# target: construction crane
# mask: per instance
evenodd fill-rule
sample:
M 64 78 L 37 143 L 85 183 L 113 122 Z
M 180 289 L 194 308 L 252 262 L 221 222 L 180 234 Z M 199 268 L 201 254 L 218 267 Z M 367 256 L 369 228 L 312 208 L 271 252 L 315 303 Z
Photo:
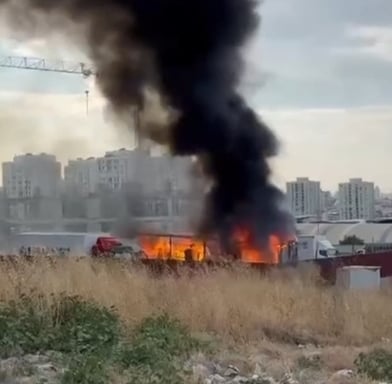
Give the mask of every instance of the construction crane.
M 97 76 L 97 72 L 92 65 L 81 62 L 72 62 L 66 61 L 32 57 L 9 56 L 1 57 L 0 55 L 0 68 L 7 68 L 38 71 L 53 72 L 68 74 L 72 74 L 79 75 L 86 79 L 92 76 Z M 141 148 L 143 139 L 140 137 L 138 128 L 141 123 L 140 118 L 140 110 L 136 109 L 134 113 L 135 125 L 136 125 L 135 134 L 136 147 Z M 85 92 L 86 98 L 86 115 L 89 111 L 89 92 L 88 88 Z
M 0 67 L 34 70 L 43 71 L 47 71 L 71 74 L 79 74 L 86 78 L 95 75 L 95 71 L 91 68 L 93 67 L 82 62 L 76 63 L 59 60 L 50 60 L 42 58 L 26 57 L 10 56 L 5 57 L 0 57 Z
M 0 67 L 4 68 L 8 68 L 30 70 L 52 72 L 81 75 L 84 78 L 88 78 L 96 75 L 96 73 L 92 66 L 81 62 L 77 63 L 60 60 L 53 60 L 42 58 L 10 56 L 0 57 Z M 88 115 L 89 105 L 89 90 L 85 90 L 86 100 L 86 112 Z

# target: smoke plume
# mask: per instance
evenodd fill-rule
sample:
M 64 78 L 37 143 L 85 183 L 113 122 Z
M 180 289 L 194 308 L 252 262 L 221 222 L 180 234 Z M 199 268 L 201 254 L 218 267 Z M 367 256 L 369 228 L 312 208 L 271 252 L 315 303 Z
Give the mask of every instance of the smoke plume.
M 293 232 L 293 220 L 284 208 L 284 196 L 270 181 L 268 158 L 277 154 L 278 144 L 274 134 L 256 115 L 239 93 L 238 89 L 243 68 L 241 49 L 259 24 L 256 0 L 25 0 L 0 0 L 9 13 L 11 19 L 35 32 L 48 26 L 63 26 L 66 19 L 72 24 L 82 43 L 86 45 L 89 56 L 96 66 L 99 86 L 114 111 L 125 119 L 131 116 L 133 106 L 146 110 L 147 93 L 157 95 L 167 118 L 143 126 L 143 132 L 159 143 L 167 145 L 174 155 L 193 155 L 199 157 L 205 175 L 211 182 L 211 187 L 206 197 L 205 212 L 200 228 L 202 233 L 219 235 L 227 239 L 239 225 L 248 228 L 255 243 L 264 244 L 271 234 L 286 235 Z M 37 24 L 34 20 L 45 20 L 46 26 Z M 67 25 L 66 31 L 73 30 Z

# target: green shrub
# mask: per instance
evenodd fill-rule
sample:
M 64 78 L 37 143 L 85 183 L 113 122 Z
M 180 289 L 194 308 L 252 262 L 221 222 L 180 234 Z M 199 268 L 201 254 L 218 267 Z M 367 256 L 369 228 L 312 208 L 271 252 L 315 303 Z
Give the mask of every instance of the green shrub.
M 51 350 L 67 353 L 75 353 L 90 352 L 94 350 L 108 348 L 118 343 L 120 335 L 120 323 L 116 314 L 113 310 L 100 307 L 94 303 L 85 301 L 78 297 L 59 296 L 50 307 L 40 296 L 21 296 L 19 300 L 0 304 L 0 353 L 1 357 Z
M 32 294 L 31 296 L 21 296 L 18 300 L 0 304 L 0 357 L 7 357 L 31 353 L 44 352 L 51 350 L 60 352 L 67 369 L 62 378 L 62 384 L 105 384 L 111 382 L 109 373 L 112 369 L 125 376 L 130 383 L 151 384 L 155 383 L 180 384 L 184 383 L 183 363 L 193 351 L 205 348 L 204 344 L 192 337 L 186 327 L 182 326 L 180 322 L 165 315 L 145 319 L 127 338 L 116 311 L 112 308 L 105 308 L 76 296 L 71 297 L 63 295 L 52 297 L 51 304 L 41 296 Z
M 185 379 L 185 375 L 181 367 L 177 366 L 173 364 L 169 364 L 165 367 L 159 368 L 156 367 L 152 368 L 147 366 L 141 367 L 132 367 L 126 371 L 127 384 L 183 384 L 190 381 Z
M 53 340 L 54 344 L 52 349 L 67 353 L 91 353 L 97 350 L 110 350 L 114 346 L 118 344 L 121 336 L 121 325 L 118 317 L 113 307 L 108 309 L 97 305 L 93 302 L 82 300 L 78 297 L 68 297 L 62 296 L 58 302 L 54 304 L 52 312 L 55 314 L 54 323 L 55 337 Z
M 71 358 L 68 364 L 67 370 L 63 376 L 61 382 L 63 384 L 105 384 L 109 383 L 109 376 L 107 372 L 107 368 L 106 361 L 100 355 L 90 354 L 85 355 L 76 355 Z
M 134 331 L 131 340 L 120 348 L 118 356 L 118 360 L 121 366 L 127 369 L 130 376 L 130 383 L 141 383 L 145 384 L 154 383 L 167 383 L 180 384 L 184 382 L 182 365 L 192 352 L 205 347 L 205 345 L 201 343 L 190 335 L 189 331 L 176 320 L 172 320 L 166 315 L 148 318 L 141 323 Z
M 51 344 L 52 333 L 50 331 L 51 326 L 50 315 L 48 310 L 39 309 L 38 302 L 26 296 L 21 296 L 19 300 L 6 303 L 0 305 L 0 353 L 2 357 L 23 353 L 33 353 L 42 349 L 48 349 L 47 346 Z
M 374 380 L 381 380 L 392 381 L 392 352 L 381 349 L 376 349 L 368 353 L 360 353 L 355 362 L 355 364 L 359 373 L 365 375 Z
M 124 367 L 135 366 L 140 366 L 157 367 L 169 360 L 177 358 L 181 360 L 187 358 L 191 352 L 202 347 L 201 343 L 190 335 L 189 331 L 176 320 L 172 320 L 166 315 L 148 318 L 141 323 L 135 330 L 129 343 L 124 345 L 119 355 L 119 360 Z

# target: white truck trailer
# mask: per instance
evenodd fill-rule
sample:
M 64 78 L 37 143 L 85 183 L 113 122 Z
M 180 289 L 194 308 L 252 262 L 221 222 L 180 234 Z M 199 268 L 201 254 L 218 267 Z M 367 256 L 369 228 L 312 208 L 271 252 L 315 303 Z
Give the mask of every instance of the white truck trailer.
M 13 235 L 10 242 L 9 251 L 15 254 L 21 254 L 30 255 L 43 253 L 52 254 L 59 254 L 63 255 L 68 254 L 83 256 L 101 252 L 106 252 L 115 246 L 121 245 L 120 240 L 110 234 L 100 233 L 85 233 L 63 232 L 24 232 Z
M 325 236 L 317 235 L 300 235 L 296 237 L 296 241 L 290 242 L 288 246 L 284 248 L 281 256 L 281 260 L 282 264 L 293 262 L 298 262 L 312 260 L 329 258 L 337 256 L 337 250 L 332 244 Z

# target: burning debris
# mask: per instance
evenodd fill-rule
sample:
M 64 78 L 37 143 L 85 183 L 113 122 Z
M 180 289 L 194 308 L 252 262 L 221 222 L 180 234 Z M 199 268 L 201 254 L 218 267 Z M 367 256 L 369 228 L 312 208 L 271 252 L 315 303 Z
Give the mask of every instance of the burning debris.
M 148 235 L 144 234 L 138 236 L 138 240 L 148 259 L 168 261 L 166 260 L 203 262 L 207 255 L 207 246 L 205 242 L 195 239 L 190 236 L 157 235 Z
M 248 245 L 252 249 L 269 248 L 271 239 L 284 238 L 294 232 L 293 220 L 284 207 L 284 196 L 270 181 L 271 170 L 267 159 L 277 154 L 278 144 L 274 135 L 247 104 L 238 90 L 242 69 L 241 49 L 259 24 L 255 0 L 52 0 L 0 0 L 12 19 L 31 30 L 37 30 L 34 19 L 47 22 L 46 26 L 40 25 L 44 31 L 52 20 L 52 26 L 72 24 L 79 35 L 97 69 L 99 86 L 114 111 L 123 118 L 128 119 L 135 108 L 145 111 L 151 110 L 148 104 L 152 94 L 165 114 L 158 113 L 155 122 L 145 118 L 141 133 L 169 148 L 174 155 L 198 157 L 201 161 L 204 175 L 212 184 L 206 196 L 204 216 L 199 231 L 204 235 L 218 235 L 227 247 L 239 228 L 246 228 Z
M 282 240 L 276 235 L 271 235 L 268 242 L 267 246 L 260 250 L 254 246 L 255 242 L 251 238 L 252 234 L 248 230 L 244 229 L 240 229 L 235 232 L 233 237 L 239 252 L 241 261 L 251 264 L 267 264 L 276 265 L 280 263 L 280 256 L 282 247 L 284 247 Z
M 185 262 L 194 262 L 201 263 L 210 261 L 213 262 L 221 260 L 222 254 L 222 248 L 212 239 L 205 241 L 187 235 L 139 234 L 137 237 L 137 241 L 145 253 L 145 258 L 149 260 L 155 260 Z M 269 240 L 268 246 L 261 250 L 254 247 L 250 238 L 251 234 L 248 230 L 237 230 L 232 236 L 230 249 L 231 255 L 226 254 L 225 259 L 234 259 L 247 264 L 253 264 L 276 265 L 280 264 L 287 259 L 290 252 L 290 244 L 295 243 L 295 238 L 283 242 L 276 236 L 272 235 Z

